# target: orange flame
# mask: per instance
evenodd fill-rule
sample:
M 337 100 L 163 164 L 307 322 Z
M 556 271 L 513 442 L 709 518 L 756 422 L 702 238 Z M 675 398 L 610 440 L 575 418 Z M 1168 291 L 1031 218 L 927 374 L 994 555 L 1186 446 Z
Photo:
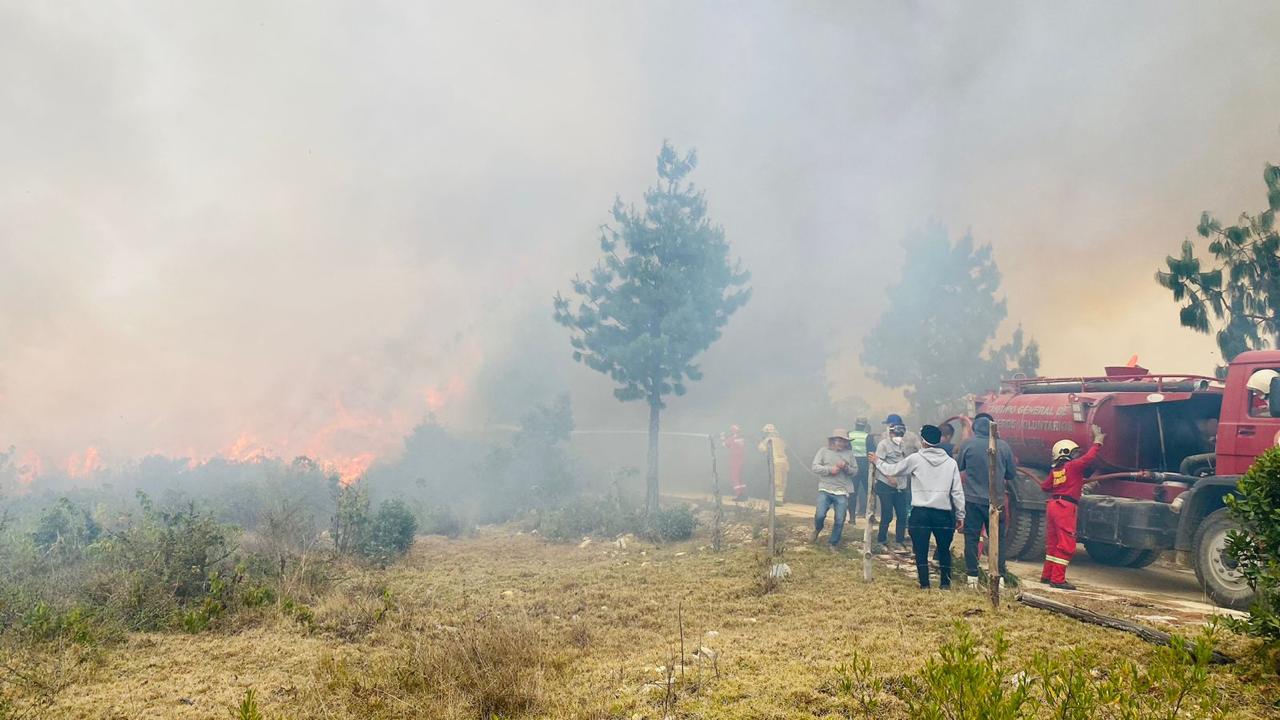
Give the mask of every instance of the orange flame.
M 353 457 L 324 461 L 323 466 L 327 472 L 338 474 L 342 486 L 348 486 L 361 479 L 376 458 L 373 453 L 367 452 Z
M 43 464 L 42 457 L 33 451 L 27 450 L 20 459 L 17 471 L 17 481 L 22 488 L 28 488 L 42 472 Z
M 67 475 L 73 478 L 84 478 L 103 468 L 99 451 L 96 447 L 90 446 L 82 454 L 74 453 L 66 460 L 65 467 Z

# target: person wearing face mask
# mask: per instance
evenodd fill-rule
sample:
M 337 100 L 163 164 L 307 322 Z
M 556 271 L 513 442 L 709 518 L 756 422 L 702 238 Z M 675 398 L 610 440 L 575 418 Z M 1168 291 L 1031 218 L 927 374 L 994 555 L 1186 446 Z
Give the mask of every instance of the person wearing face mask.
M 877 547 L 898 550 L 905 549 L 909 509 L 911 504 L 911 489 L 909 475 L 897 476 L 886 474 L 878 464 L 875 468 L 875 492 L 880 508 L 880 521 L 877 539 Z M 875 455 L 891 467 L 922 448 L 918 434 L 908 432 L 900 414 L 889 414 L 884 422 L 888 429 L 876 446 Z M 888 539 L 888 527 L 896 516 L 894 543 L 890 545 Z

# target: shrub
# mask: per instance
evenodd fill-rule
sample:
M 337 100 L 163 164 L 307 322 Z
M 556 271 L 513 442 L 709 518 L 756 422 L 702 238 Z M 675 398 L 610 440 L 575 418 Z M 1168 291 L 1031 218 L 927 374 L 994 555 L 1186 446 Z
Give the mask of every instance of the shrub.
M 366 489 L 359 484 L 342 486 L 335 483 L 335 514 L 333 520 L 333 537 L 338 552 L 344 554 L 353 554 L 366 547 L 370 522 L 370 502 Z
M 1233 516 L 1241 522 L 1245 532 L 1233 532 L 1228 535 L 1227 552 L 1236 562 L 1256 594 L 1247 619 L 1227 619 L 1228 627 L 1260 638 L 1273 647 L 1280 644 L 1280 448 L 1272 448 L 1261 455 L 1238 482 L 1239 495 L 1226 497 L 1226 502 Z
M 1052 717 L 1062 720 L 1172 720 L 1180 717 L 1221 718 L 1221 694 L 1213 684 L 1210 669 L 1214 640 L 1212 629 L 1196 640 L 1174 635 L 1168 647 L 1159 647 L 1145 667 L 1126 658 L 1117 667 L 1107 668 L 1097 658 L 1078 651 L 1057 655 L 1038 653 L 1028 667 L 1019 670 L 1008 662 L 1008 643 L 997 630 L 990 650 L 981 649 L 970 627 L 958 623 L 956 636 L 940 648 L 939 656 L 929 660 L 916 678 L 907 678 L 902 694 L 912 718 L 959 720 L 1027 720 L 1042 716 L 1041 709 L 1052 708 Z M 845 671 L 837 679 L 837 690 L 844 683 L 854 689 L 867 684 L 868 668 L 852 673 Z M 874 696 L 862 695 L 859 704 L 865 713 L 867 699 L 874 702 Z
M 365 549 L 365 555 L 384 560 L 405 554 L 412 544 L 417 530 L 417 518 L 403 501 L 397 499 L 382 502 L 372 520 Z
M 692 537 L 696 524 L 696 519 L 691 507 L 686 505 L 679 505 L 674 507 L 663 508 L 651 514 L 648 520 L 647 534 L 651 539 L 659 541 L 677 541 L 686 540 Z
M 1009 645 L 1000 632 L 995 633 L 992 650 L 985 652 L 979 650 L 976 638 L 967 625 L 958 625 L 958 637 L 940 647 L 939 657 L 929 659 L 917 678 L 910 683 L 911 693 L 906 699 L 911 717 L 932 720 L 1014 720 L 1024 717 L 1030 699 L 1028 686 L 1020 681 L 1012 688 L 1005 688 L 1005 663 Z
M 43 511 L 31 539 L 41 551 L 56 556 L 59 560 L 66 561 L 78 559 L 87 547 L 97 540 L 100 534 L 100 527 L 86 510 L 73 504 L 67 497 L 61 497 L 56 504 Z

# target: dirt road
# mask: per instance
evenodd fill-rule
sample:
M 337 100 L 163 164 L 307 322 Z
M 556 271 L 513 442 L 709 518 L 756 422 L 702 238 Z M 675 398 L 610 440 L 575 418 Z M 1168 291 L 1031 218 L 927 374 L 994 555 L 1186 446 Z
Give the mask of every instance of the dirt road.
M 1139 617 L 1145 616 L 1154 621 L 1181 622 L 1200 622 L 1216 614 L 1241 614 L 1215 606 L 1200 589 L 1193 570 L 1176 567 L 1164 560 L 1141 570 L 1100 565 L 1092 561 L 1081 545 L 1070 566 L 1069 579 L 1081 589 L 1076 594 L 1055 590 L 1037 583 L 1043 564 L 1017 561 L 1009 562 L 1010 570 L 1038 594 L 1105 600 L 1145 609 Z M 777 508 L 778 515 L 789 525 L 812 518 L 813 506 L 787 502 Z M 855 527 L 845 527 L 846 542 L 860 542 L 864 526 L 861 521 Z M 751 500 L 742 506 L 760 512 L 767 512 L 767 501 Z M 678 497 L 705 502 L 711 498 L 689 494 Z M 725 506 L 732 507 L 739 504 L 730 502 Z

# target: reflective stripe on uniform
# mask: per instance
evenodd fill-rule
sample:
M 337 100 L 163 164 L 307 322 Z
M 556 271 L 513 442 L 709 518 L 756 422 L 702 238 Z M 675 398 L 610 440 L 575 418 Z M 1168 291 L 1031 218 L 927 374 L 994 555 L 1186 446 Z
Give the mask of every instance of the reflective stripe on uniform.
M 1069 565 L 1070 560 L 1056 557 L 1051 555 L 1046 555 L 1046 561 L 1054 563 L 1065 566 Z

